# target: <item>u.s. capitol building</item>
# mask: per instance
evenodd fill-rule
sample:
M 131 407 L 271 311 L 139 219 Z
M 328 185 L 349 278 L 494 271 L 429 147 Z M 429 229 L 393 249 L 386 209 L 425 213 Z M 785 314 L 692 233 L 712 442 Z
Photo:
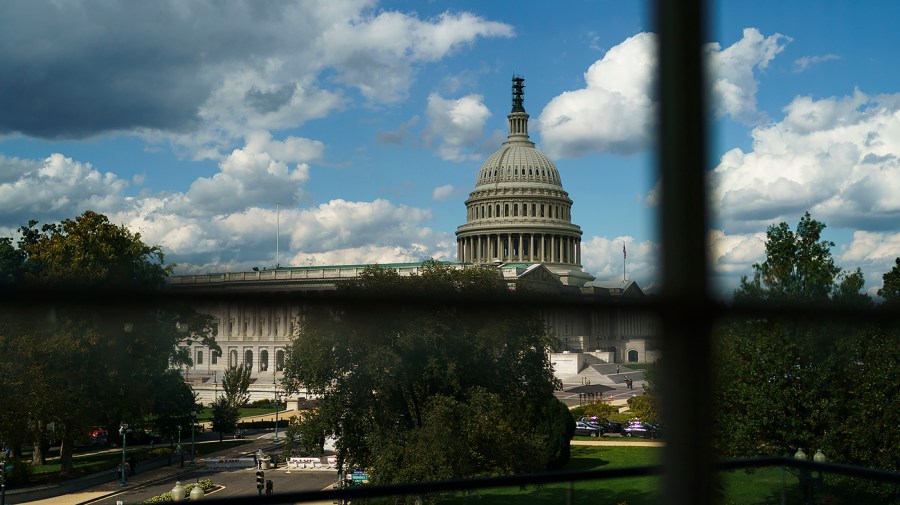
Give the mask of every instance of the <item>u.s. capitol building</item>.
M 549 350 L 558 377 L 565 382 L 578 382 L 578 374 L 592 363 L 641 363 L 655 360 L 659 355 L 654 345 L 655 323 L 644 313 L 617 307 L 615 301 L 645 296 L 636 282 L 620 280 L 599 281 L 581 268 L 581 228 L 571 221 L 573 202 L 565 191 L 556 165 L 529 140 L 527 114 L 524 107 L 524 79 L 514 76 L 508 138 L 483 164 L 466 203 L 466 222 L 457 228 L 457 263 L 450 263 L 455 268 L 494 268 L 512 290 L 523 287 L 546 296 L 548 300 L 575 299 L 589 303 L 551 304 L 540 312 L 548 331 L 559 339 L 557 347 Z M 222 355 L 196 344 L 191 350 L 194 365 L 184 373 L 202 402 L 209 403 L 221 392 L 220 382 L 226 368 L 247 363 L 252 370 L 251 398 L 272 398 L 285 363 L 285 351 L 295 326 L 302 320 L 303 302 L 280 301 L 276 294 L 331 292 L 340 282 L 357 277 L 368 265 L 339 265 L 335 266 L 279 267 L 257 271 L 175 276 L 169 282 L 174 292 L 208 294 L 194 308 L 215 318 Z M 404 275 L 416 275 L 422 267 L 422 263 L 378 264 Z M 252 298 L 264 294 L 265 304 Z

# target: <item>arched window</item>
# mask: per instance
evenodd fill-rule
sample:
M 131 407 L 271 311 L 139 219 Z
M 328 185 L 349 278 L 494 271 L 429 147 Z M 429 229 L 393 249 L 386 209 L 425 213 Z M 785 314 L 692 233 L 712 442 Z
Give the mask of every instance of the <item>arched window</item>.
M 268 361 L 269 359 L 267 350 L 262 350 L 260 353 L 260 371 L 267 371 L 268 367 Z
M 536 215 L 536 204 L 532 204 L 531 211 L 531 215 L 534 216 Z
M 276 371 L 282 371 L 284 370 L 284 366 L 285 354 L 283 350 L 277 350 L 276 353 Z
M 210 356 L 211 362 L 212 365 L 216 365 L 218 361 L 220 354 L 219 352 L 215 350 L 211 350 Z
M 523 216 L 527 216 L 528 214 L 528 204 L 523 204 L 522 208 L 522 212 Z
M 510 204 L 505 204 L 504 207 L 504 217 L 509 217 L 510 212 L 509 205 Z
M 545 209 L 544 204 L 541 204 L 540 209 L 540 217 L 545 217 Z
M 228 362 L 229 367 L 236 367 L 237 365 L 238 355 L 236 350 L 231 350 L 229 353 L 229 364 Z
M 519 206 L 518 204 L 514 204 L 513 207 L 513 217 L 518 216 L 518 212 Z
M 498 204 L 496 204 L 496 216 L 499 217 L 501 216 L 500 209 L 500 205 Z
M 487 214 L 489 218 L 492 217 L 492 208 L 489 204 L 488 208 L 488 212 Z
M 639 358 L 639 355 L 637 350 L 631 349 L 633 350 L 629 350 L 627 354 L 627 358 L 629 363 L 637 363 Z
M 253 354 L 252 350 L 246 350 L 244 356 L 244 363 L 248 368 L 252 369 L 253 365 Z

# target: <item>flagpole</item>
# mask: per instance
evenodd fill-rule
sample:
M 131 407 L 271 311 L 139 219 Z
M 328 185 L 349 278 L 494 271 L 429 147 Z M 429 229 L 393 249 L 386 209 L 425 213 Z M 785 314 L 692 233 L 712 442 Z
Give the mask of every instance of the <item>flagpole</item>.
M 279 249 L 280 227 L 280 213 L 279 202 L 276 202 L 276 266 L 276 270 L 279 266 Z
M 625 243 L 623 241 L 623 284 L 627 282 L 626 273 L 626 262 L 627 256 Z

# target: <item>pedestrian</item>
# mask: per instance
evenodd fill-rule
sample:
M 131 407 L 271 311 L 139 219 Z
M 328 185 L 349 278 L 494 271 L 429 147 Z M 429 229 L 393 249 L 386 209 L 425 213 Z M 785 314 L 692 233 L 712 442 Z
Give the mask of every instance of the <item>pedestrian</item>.
M 620 367 L 621 366 L 617 365 L 616 370 L 616 374 L 619 374 L 620 372 Z
M 128 463 L 130 467 L 130 475 L 133 476 L 136 474 L 136 460 L 134 456 L 132 456 L 128 459 Z

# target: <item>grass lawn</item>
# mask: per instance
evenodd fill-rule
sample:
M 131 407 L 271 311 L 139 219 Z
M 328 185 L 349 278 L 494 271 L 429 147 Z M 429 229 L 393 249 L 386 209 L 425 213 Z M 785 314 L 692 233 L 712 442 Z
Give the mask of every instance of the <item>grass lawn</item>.
M 541 486 L 531 486 L 524 488 L 504 488 L 448 497 L 442 500 L 443 503 L 468 503 L 472 502 L 489 504 L 512 505 L 526 502 L 530 504 L 551 504 L 568 503 L 567 494 L 571 492 L 571 503 L 647 505 L 658 502 L 658 491 L 661 480 L 657 477 L 635 477 L 597 481 L 585 481 L 572 484 L 564 483 Z M 572 470 L 600 469 L 650 465 L 659 463 L 663 448 L 643 446 L 636 444 L 632 446 L 572 446 L 570 462 L 565 469 Z
M 587 504 L 639 505 L 660 503 L 661 477 L 634 477 L 580 482 L 572 484 L 566 483 L 518 488 L 501 488 L 464 494 L 447 495 L 439 500 L 443 504 L 480 503 L 487 505 L 517 505 L 522 503 L 555 505 L 560 503 Z M 802 492 L 796 475 L 779 467 L 770 467 L 750 471 L 740 470 L 720 473 L 719 502 L 726 505 L 767 505 L 780 503 L 783 487 L 786 503 L 803 503 Z M 572 456 L 566 470 L 580 470 L 629 467 L 659 464 L 663 448 L 650 447 L 637 443 L 630 446 L 572 446 Z M 815 490 L 816 503 L 829 504 L 860 503 L 885 503 L 877 497 L 854 490 L 847 485 L 847 480 L 826 476 L 823 488 Z

